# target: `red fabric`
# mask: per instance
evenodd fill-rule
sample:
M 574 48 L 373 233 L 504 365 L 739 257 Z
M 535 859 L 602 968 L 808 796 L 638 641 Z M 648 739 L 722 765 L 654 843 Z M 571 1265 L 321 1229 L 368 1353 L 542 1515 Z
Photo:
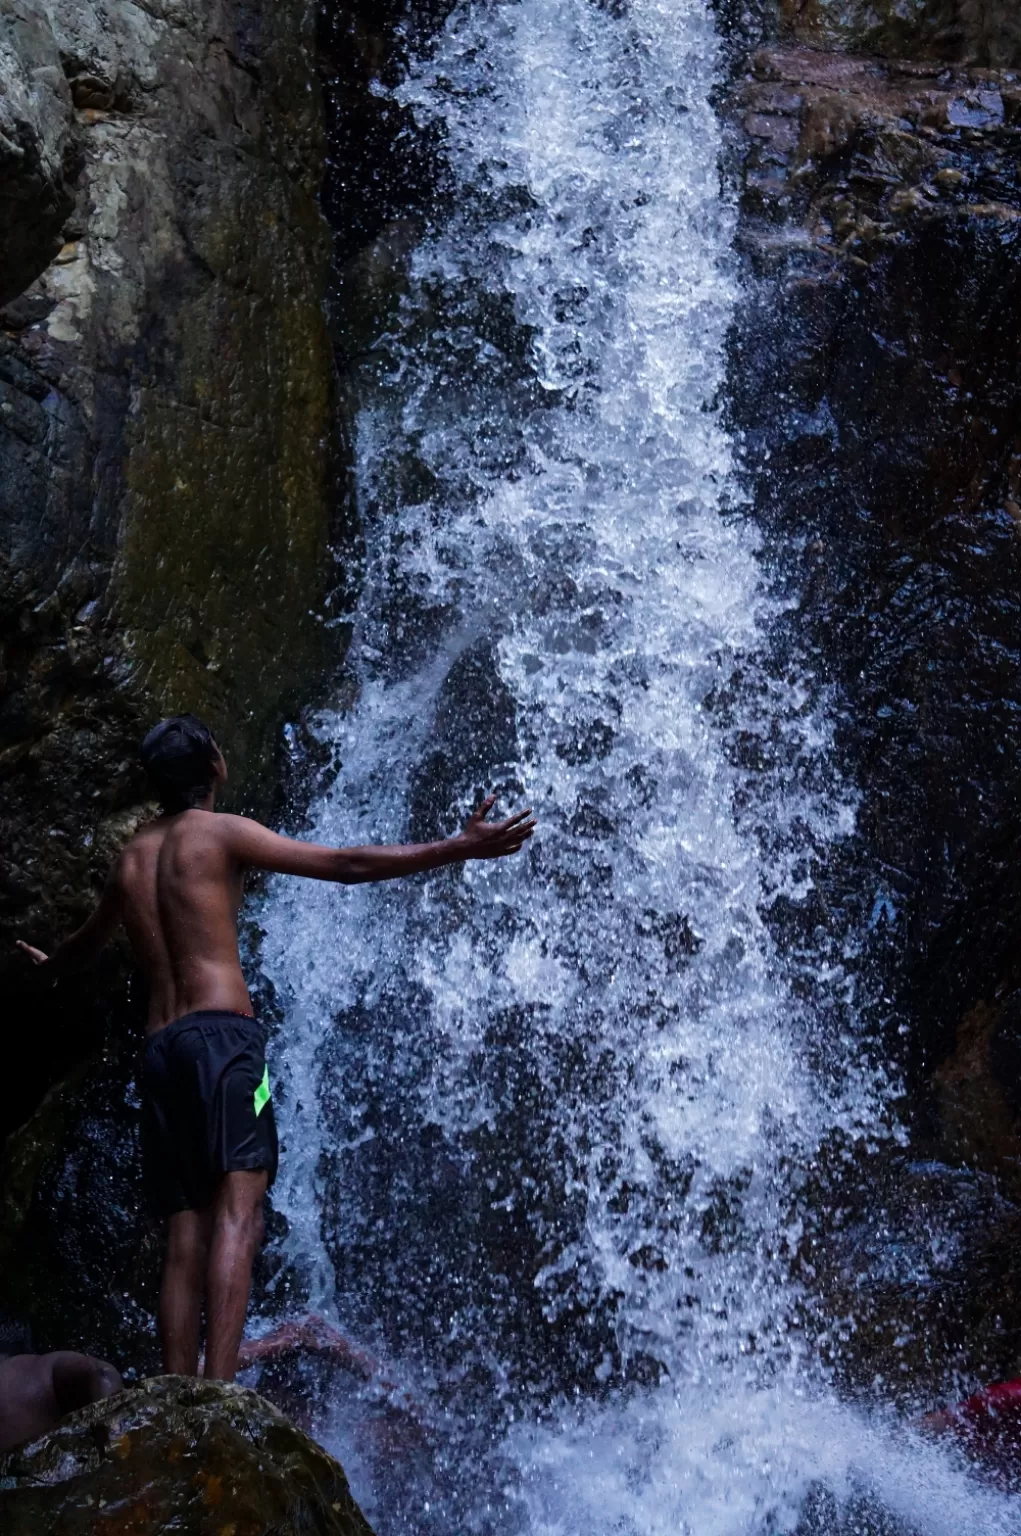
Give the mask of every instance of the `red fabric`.
M 995 1384 L 983 1389 L 950 1411 L 953 1416 L 977 1427 L 991 1426 L 995 1424 L 1006 1428 L 1008 1424 L 1021 1424 L 1021 1380 L 1012 1380 L 1007 1382 Z
M 1021 1491 L 1021 1378 L 985 1387 L 966 1400 L 942 1412 L 928 1416 L 923 1423 L 930 1431 L 954 1437 L 969 1457 L 995 1483 L 1006 1490 Z

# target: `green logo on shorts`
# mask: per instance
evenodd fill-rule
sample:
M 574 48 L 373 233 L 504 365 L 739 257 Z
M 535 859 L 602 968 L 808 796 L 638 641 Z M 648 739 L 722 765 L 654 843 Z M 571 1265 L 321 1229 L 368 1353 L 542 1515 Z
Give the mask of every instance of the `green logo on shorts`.
M 264 1069 L 263 1077 L 254 1094 L 254 1107 L 257 1118 L 270 1100 L 270 1091 L 268 1069 L 268 1064 Z

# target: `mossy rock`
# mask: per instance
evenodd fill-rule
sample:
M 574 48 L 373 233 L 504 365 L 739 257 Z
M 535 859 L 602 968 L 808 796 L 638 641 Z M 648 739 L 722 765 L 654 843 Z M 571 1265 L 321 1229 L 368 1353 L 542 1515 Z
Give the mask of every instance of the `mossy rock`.
M 38 1536 L 42 1530 L 68 1536 L 131 1531 L 135 1536 L 193 1532 L 193 1536 L 357 1536 L 373 1535 L 354 1500 L 341 1465 L 257 1394 L 237 1386 L 178 1377 L 154 1378 L 69 1416 L 56 1431 L 0 1459 L 0 1525 L 8 1536 Z

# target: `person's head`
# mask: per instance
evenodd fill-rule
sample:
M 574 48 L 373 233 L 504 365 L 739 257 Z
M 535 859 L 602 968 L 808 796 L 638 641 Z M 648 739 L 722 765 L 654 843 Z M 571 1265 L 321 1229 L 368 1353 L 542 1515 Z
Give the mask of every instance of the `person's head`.
M 225 762 L 208 727 L 190 713 L 164 719 L 148 733 L 141 746 L 141 762 L 164 810 L 172 814 L 206 804 L 210 794 L 228 778 Z
M 0 1318 L 0 1359 L 18 1355 L 36 1353 L 31 1327 L 25 1319 L 11 1313 L 1 1313 Z

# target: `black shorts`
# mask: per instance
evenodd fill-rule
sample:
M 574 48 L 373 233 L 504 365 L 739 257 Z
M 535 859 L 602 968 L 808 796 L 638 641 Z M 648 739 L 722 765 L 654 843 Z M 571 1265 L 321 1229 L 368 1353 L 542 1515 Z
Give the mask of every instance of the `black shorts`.
M 277 1139 L 261 1025 L 247 1015 L 228 1012 L 195 1012 L 179 1018 L 150 1037 L 145 1046 L 141 1078 L 143 1109 L 143 1174 L 147 1201 L 155 1215 L 163 1218 L 186 1209 L 202 1210 L 210 1204 L 221 1176 L 230 1171 L 266 1169 L 272 1185 L 277 1170 Z

